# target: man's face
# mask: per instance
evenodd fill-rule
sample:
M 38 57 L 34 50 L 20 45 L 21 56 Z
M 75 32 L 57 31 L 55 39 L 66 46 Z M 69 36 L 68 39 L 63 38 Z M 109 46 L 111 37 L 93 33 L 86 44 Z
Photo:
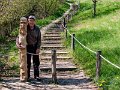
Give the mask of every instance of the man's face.
M 35 23 L 35 20 L 33 19 L 28 19 L 28 24 L 29 22 L 30 27 L 34 27 Z

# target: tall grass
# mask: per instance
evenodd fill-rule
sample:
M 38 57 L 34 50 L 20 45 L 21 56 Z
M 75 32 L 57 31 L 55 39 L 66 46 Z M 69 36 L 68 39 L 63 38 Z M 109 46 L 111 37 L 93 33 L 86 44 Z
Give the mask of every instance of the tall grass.
M 75 33 L 76 34 L 76 38 L 86 46 L 95 51 L 101 50 L 102 51 L 102 55 L 112 62 L 119 66 L 120 66 L 120 44 L 119 39 L 120 41 L 120 34 L 119 36 L 120 30 L 120 1 L 114 1 L 116 0 L 111 1 L 105 0 L 100 0 L 97 4 L 97 17 L 95 18 L 92 17 L 92 2 L 91 2 L 88 0 L 82 0 L 80 9 L 77 14 L 73 17 L 73 19 L 68 25 L 68 27 L 71 33 Z M 114 90 L 119 90 L 120 88 L 120 70 L 109 64 L 103 60 L 102 59 L 101 76 L 98 82 L 96 83 L 101 87 L 107 87 L 111 90 L 116 89 Z M 86 72 L 91 78 L 95 79 L 95 70 L 96 56 L 92 53 L 88 51 L 83 48 L 77 43 L 76 44 L 76 49 L 74 53 L 75 61 L 79 66 L 86 70 Z M 67 42 L 66 43 L 66 47 L 67 45 L 69 49 L 70 47 L 70 35 L 69 38 Z

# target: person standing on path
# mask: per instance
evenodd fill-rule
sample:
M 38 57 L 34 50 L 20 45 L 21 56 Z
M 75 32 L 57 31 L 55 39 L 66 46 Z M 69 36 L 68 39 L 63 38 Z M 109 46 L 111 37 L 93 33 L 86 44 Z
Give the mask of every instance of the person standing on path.
M 39 66 L 40 64 L 39 55 L 41 43 L 41 32 L 38 26 L 36 26 L 35 21 L 35 19 L 36 21 L 35 16 L 32 16 L 32 15 L 28 17 L 28 21 L 27 32 L 26 42 L 27 40 L 27 66 L 28 80 L 30 79 L 30 75 L 31 61 L 31 57 L 33 59 L 33 63 L 34 73 L 34 79 L 40 80 L 39 77 Z M 18 39 L 16 39 L 16 44 L 18 48 L 23 48 L 21 47 L 20 46 L 20 45 L 18 41 Z M 37 55 L 31 55 L 33 54 L 39 54 Z
M 27 53 L 28 51 L 27 56 L 27 62 L 28 74 L 28 78 L 30 78 L 30 74 L 31 62 L 31 57 L 32 55 L 28 53 L 39 54 L 40 50 L 41 42 L 41 32 L 38 26 L 36 26 L 35 21 L 35 16 L 32 16 L 32 15 L 28 17 L 28 21 L 27 34 L 27 45 L 28 43 L 27 48 Z M 33 55 L 32 60 L 33 58 L 33 62 L 34 74 L 34 79 L 40 80 L 39 79 L 39 66 L 40 64 L 39 55 Z

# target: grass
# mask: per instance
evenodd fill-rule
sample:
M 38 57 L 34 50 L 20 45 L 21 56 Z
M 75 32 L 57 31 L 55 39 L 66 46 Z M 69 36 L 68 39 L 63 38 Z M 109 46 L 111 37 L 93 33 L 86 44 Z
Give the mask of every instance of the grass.
M 93 18 L 92 15 L 92 0 L 82 0 L 81 3 L 80 9 L 77 14 L 73 17 L 73 19 L 68 25 L 68 27 L 71 33 L 75 33 L 77 39 L 86 46 L 91 49 L 95 51 L 101 50 L 102 51 L 102 55 L 112 62 L 113 63 L 119 66 L 120 66 L 120 59 L 119 61 L 120 55 L 120 44 L 119 39 L 120 41 L 120 34 L 119 36 L 120 30 L 120 1 L 113 0 L 111 1 L 105 0 L 101 0 L 97 2 L 97 14 L 96 18 Z M 98 85 L 98 86 L 106 88 L 106 87 L 110 89 L 111 90 L 116 89 L 114 90 L 119 90 L 120 86 L 119 87 L 120 79 L 120 70 L 109 64 L 103 60 L 102 59 L 101 75 L 100 80 L 96 82 Z M 95 70 L 96 56 L 92 53 L 83 48 L 77 43 L 76 44 L 76 49 L 74 53 L 75 61 L 78 65 L 84 69 L 89 76 L 95 80 Z M 69 49 L 70 47 L 70 35 L 68 41 L 66 41 L 66 45 Z
M 10 76 L 10 73 L 12 73 L 14 72 L 12 71 L 17 72 L 13 74 L 17 75 L 15 74 L 18 73 L 19 73 L 19 62 L 18 53 L 18 49 L 16 47 L 15 42 L 12 41 L 8 42 L 6 41 L 2 44 L 0 44 L 0 52 L 1 50 L 0 54 L 5 55 L 9 56 L 8 57 L 8 60 L 7 60 L 4 58 L 0 58 L 0 67 L 4 67 L 2 68 L 8 67 L 5 69 L 8 69 L 13 70 L 10 72 L 3 69 L 3 70 L 4 71 L 0 72 L 1 74 L 5 72 L 6 72 L 6 75 Z

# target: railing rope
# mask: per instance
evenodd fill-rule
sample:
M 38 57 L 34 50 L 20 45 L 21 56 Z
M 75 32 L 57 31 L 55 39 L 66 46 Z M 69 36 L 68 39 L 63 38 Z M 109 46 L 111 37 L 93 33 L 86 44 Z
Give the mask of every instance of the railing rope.
M 111 62 L 109 62 L 111 61 L 107 59 L 101 55 L 99 56 L 108 63 L 117 68 L 120 69 L 120 67 Z
M 97 55 L 97 53 L 84 45 L 75 37 L 74 38 L 82 47 L 96 55 Z M 107 59 L 101 55 L 99 56 L 108 63 L 117 68 L 120 69 L 120 66 L 115 65 L 114 63 L 110 62 L 111 61 Z M 66 29 L 69 35 L 72 36 L 72 34 L 68 31 L 70 30 Z
M 82 47 L 95 54 L 96 54 L 96 52 L 83 45 L 76 37 L 73 37 Z M 72 34 L 67 30 L 69 29 L 66 29 L 69 35 L 72 36 Z

